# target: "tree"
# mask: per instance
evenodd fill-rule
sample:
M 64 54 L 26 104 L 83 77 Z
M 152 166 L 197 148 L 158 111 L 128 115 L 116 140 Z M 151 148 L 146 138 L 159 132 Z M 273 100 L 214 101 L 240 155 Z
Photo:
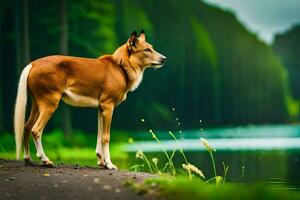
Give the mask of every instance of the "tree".
M 278 55 L 280 57 L 286 68 L 288 73 L 289 88 L 291 92 L 292 98 L 296 100 L 296 101 L 291 100 L 289 106 L 293 118 L 299 120 L 300 95 L 300 63 L 299 59 L 300 53 L 300 24 L 294 26 L 289 30 L 283 33 L 277 34 L 275 37 L 273 45 L 273 49 Z
M 60 0 L 60 44 L 59 42 L 60 50 L 60 54 L 67 55 L 68 53 L 68 24 L 66 6 L 66 0 Z M 69 106 L 65 105 L 63 105 L 62 112 L 62 129 L 66 136 L 70 136 L 72 132 L 72 124 L 71 111 Z
M 23 60 L 24 66 L 28 64 L 29 64 L 30 60 L 30 47 L 29 30 L 29 5 L 28 0 L 24 0 L 20 2 L 22 2 L 23 16 L 23 56 L 24 54 Z M 20 74 L 19 72 L 18 74 Z
M 3 100 L 3 90 L 2 83 L 3 77 L 2 70 L 3 66 L 2 59 L 2 47 L 0 44 L 0 130 L 0 134 L 4 132 L 5 131 L 4 120 Z M 3 28 L 3 12 L 3 7 L 0 7 L 0 43 L 1 45 L 2 44 L 3 36 L 2 38 Z M 3 3 L 2 0 L 0 1 L 1 5 Z

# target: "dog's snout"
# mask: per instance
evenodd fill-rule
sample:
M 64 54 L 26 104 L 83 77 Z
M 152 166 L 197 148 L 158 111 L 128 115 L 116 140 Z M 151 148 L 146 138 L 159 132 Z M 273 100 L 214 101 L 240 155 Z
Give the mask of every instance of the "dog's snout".
M 162 63 L 165 63 L 167 58 L 168 57 L 162 57 L 161 60 Z

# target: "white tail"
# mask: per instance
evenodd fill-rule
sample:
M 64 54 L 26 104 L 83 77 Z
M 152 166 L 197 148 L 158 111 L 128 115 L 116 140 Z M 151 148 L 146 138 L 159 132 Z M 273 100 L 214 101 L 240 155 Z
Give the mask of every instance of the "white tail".
M 15 106 L 14 121 L 15 140 L 16 144 L 16 159 L 19 160 L 21 151 L 22 142 L 24 130 L 25 120 L 26 109 L 27 99 L 27 79 L 30 71 L 32 67 L 32 64 L 28 64 L 24 69 L 21 74 L 18 87 L 16 102 Z

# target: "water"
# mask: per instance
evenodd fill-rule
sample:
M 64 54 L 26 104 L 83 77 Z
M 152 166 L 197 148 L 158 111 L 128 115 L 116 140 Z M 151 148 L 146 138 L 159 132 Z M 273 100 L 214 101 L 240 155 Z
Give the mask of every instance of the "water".
M 212 147 L 216 149 L 215 158 L 218 174 L 223 175 L 223 169 L 222 162 L 225 162 L 229 167 L 227 178 L 228 181 L 245 183 L 262 182 L 275 187 L 283 187 L 290 190 L 300 190 L 300 125 L 281 125 L 279 126 L 253 126 L 233 128 L 214 129 L 210 129 L 203 131 L 198 130 L 190 131 L 185 131 L 181 134 L 176 133 L 176 137 L 179 138 L 179 144 L 184 149 L 189 161 L 199 167 L 205 174 L 208 178 L 213 176 L 213 171 L 209 155 L 200 142 L 199 138 L 206 138 Z M 151 138 L 150 134 L 140 133 L 136 139 L 140 140 L 133 145 L 126 146 L 127 152 L 135 152 L 137 147 L 145 152 L 151 157 L 159 157 L 159 161 L 165 158 L 161 152 L 161 146 Z M 178 144 L 172 139 L 167 132 L 159 132 L 157 135 L 166 150 L 171 151 L 178 148 Z M 179 153 L 175 155 L 174 162 L 178 168 L 184 161 Z

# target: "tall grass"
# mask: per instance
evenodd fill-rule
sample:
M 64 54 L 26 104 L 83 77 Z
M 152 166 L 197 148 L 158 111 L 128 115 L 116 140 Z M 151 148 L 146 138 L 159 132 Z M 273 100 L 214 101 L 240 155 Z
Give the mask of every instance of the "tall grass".
M 137 159 L 141 160 L 144 164 L 139 165 L 135 165 L 131 168 L 137 171 L 141 171 L 147 169 L 143 166 L 147 166 L 149 172 L 154 173 L 169 175 L 175 177 L 178 175 L 182 175 L 182 173 L 178 173 L 179 169 L 175 167 L 173 160 L 175 152 L 178 151 L 182 157 L 184 162 L 181 164 L 182 170 L 186 171 L 190 181 L 196 176 L 198 177 L 206 183 L 208 183 L 213 180 L 215 180 L 216 185 L 220 185 L 225 183 L 227 173 L 229 168 L 223 161 L 223 168 L 224 172 L 223 176 L 218 175 L 217 173 L 215 161 L 213 153 L 216 151 L 209 143 L 205 138 L 199 138 L 206 150 L 209 154 L 211 159 L 212 165 L 212 169 L 215 176 L 210 179 L 206 180 L 206 178 L 202 171 L 196 166 L 189 162 L 180 143 L 180 142 L 172 131 L 168 131 L 168 133 L 176 143 L 176 148 L 170 153 L 168 152 L 163 144 L 152 129 L 150 129 L 149 132 L 154 140 L 158 143 L 166 159 L 165 163 L 161 163 L 160 167 L 158 166 L 158 162 L 163 162 L 158 160 L 158 158 L 154 157 L 152 159 L 145 154 L 140 147 L 137 146 L 132 138 L 129 139 L 130 143 L 135 145 L 137 149 L 136 156 Z
M 154 162 L 150 162 L 151 159 L 136 145 L 137 150 L 138 148 L 137 154 L 143 155 L 135 157 L 141 160 L 146 164 L 138 165 L 134 165 L 134 170 L 139 170 L 146 169 L 142 166 L 148 166 L 149 171 L 153 173 L 159 173 L 157 174 L 163 173 L 175 177 L 182 174 L 179 169 L 175 167 L 173 160 L 176 150 L 182 157 L 184 162 L 180 164 L 182 168 L 181 171 L 186 171 L 190 181 L 196 176 L 206 183 L 208 183 L 212 180 L 215 180 L 216 185 L 224 184 L 226 180 L 227 173 L 229 168 L 223 161 L 223 168 L 224 172 L 223 177 L 217 174 L 216 165 L 213 153 L 216 151 L 209 143 L 206 139 L 200 137 L 202 144 L 209 154 L 211 159 L 213 174 L 215 175 L 210 179 L 206 180 L 206 178 L 202 171 L 196 166 L 189 162 L 185 153 L 180 143 L 180 142 L 172 131 L 168 131 L 168 133 L 175 142 L 177 147 L 169 154 L 163 144 L 152 129 L 149 129 L 149 132 L 154 140 L 158 143 L 162 150 L 162 151 L 166 158 L 166 163 L 161 163 L 160 167 L 156 164 L 160 161 L 156 158 L 152 158 L 156 161 Z M 174 114 L 176 122 L 176 126 L 178 130 L 177 130 L 180 136 L 183 132 L 179 118 L 174 107 L 173 106 L 172 110 Z M 202 120 L 199 120 L 201 126 L 200 129 L 201 133 L 205 132 L 202 126 Z M 141 119 L 142 124 L 145 124 L 145 118 Z M 134 139 L 130 138 L 132 144 Z

